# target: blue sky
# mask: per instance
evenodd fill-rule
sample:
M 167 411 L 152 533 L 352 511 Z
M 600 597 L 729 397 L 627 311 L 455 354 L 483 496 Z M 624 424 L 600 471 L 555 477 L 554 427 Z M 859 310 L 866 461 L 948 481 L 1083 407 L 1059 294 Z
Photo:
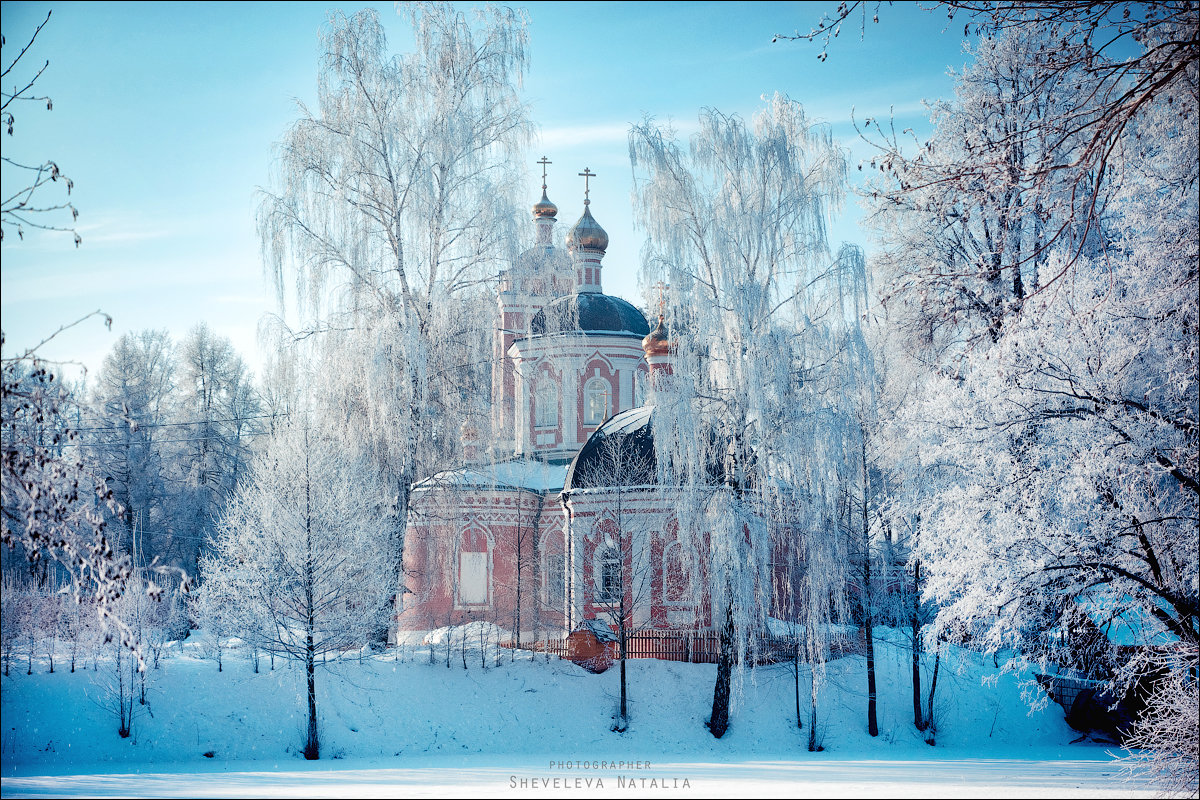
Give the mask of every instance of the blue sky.
M 73 181 L 83 245 L 76 249 L 64 234 L 7 235 L 1 247 L 0 300 L 7 354 L 29 347 L 62 325 L 98 308 L 115 318 L 111 333 L 94 320 L 63 334 L 43 350 L 46 357 L 79 361 L 94 373 L 121 332 L 165 327 L 178 339 L 200 320 L 231 339 L 253 368 L 261 362 L 255 333 L 260 318 L 276 310 L 264 280 L 254 219 L 257 188 L 268 185 L 273 145 L 297 115 L 296 100 L 315 103 L 320 30 L 334 8 L 350 13 L 363 6 L 320 3 L 87 3 L 61 4 L 5 2 L 2 9 L 5 66 L 52 7 L 53 15 L 26 61 L 50 64 L 36 88 L 53 99 L 54 111 L 28 103 L 17 109 L 15 135 L 2 137 L 4 156 L 33 163 L 52 158 Z M 543 154 L 550 158 L 549 195 L 560 207 L 559 222 L 570 226 L 582 210 L 582 169 L 588 166 L 600 176 L 592 182 L 593 213 L 611 235 L 605 273 L 605 291 L 639 301 L 637 257 L 641 242 L 632 217 L 626 130 L 647 114 L 688 129 L 704 105 L 750 117 L 768 94 L 782 91 L 803 104 L 811 117 L 828 122 L 855 164 L 868 151 L 856 140 L 849 116 L 886 116 L 892 106 L 899 127 L 929 128 L 920 101 L 949 97 L 953 86 L 946 69 L 962 65 L 961 27 L 945 30 L 945 17 L 907 4 L 883 9 L 860 41 L 858 25 L 844 29 L 821 64 L 819 43 L 771 41 L 773 34 L 810 29 L 833 3 L 536 3 L 527 6 L 532 64 L 523 89 L 542 139 L 528 152 L 529 202 L 537 200 L 541 173 L 533 162 Z M 853 198 L 833 222 L 833 240 L 871 245 Z M 411 39 L 391 4 L 377 5 L 394 51 L 407 50 Z M 13 182 L 4 172 L 5 196 Z

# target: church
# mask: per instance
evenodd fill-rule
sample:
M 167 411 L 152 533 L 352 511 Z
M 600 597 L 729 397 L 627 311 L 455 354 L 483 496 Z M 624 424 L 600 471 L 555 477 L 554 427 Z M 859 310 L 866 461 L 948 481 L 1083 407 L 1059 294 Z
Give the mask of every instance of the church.
M 494 622 L 523 641 L 560 636 L 595 619 L 613 625 L 620 612 L 635 629 L 694 630 L 711 628 L 712 613 L 696 569 L 688 569 L 670 507 L 655 485 L 654 449 L 649 427 L 653 408 L 641 404 L 652 382 L 671 372 L 671 349 L 661 316 L 653 331 L 642 312 L 626 300 L 603 293 L 602 272 L 609 236 L 591 213 L 586 170 L 583 214 L 565 236 L 565 249 L 554 244 L 558 207 L 547 198 L 544 157 L 542 197 L 531 209 L 536 243 L 500 274 L 492 371 L 492 448 L 485 454 L 472 427 L 462 430 L 466 464 L 417 483 L 411 497 L 404 552 L 405 591 L 396 599 L 395 635 L 478 621 Z

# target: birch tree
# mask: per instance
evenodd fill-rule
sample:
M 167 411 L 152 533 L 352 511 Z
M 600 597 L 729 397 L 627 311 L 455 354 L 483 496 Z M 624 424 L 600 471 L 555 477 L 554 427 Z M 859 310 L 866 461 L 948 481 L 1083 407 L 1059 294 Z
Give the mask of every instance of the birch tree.
M 355 411 L 363 445 L 381 474 L 392 475 L 396 525 L 390 547 L 399 586 L 403 527 L 412 483 L 432 473 L 454 441 L 463 406 L 482 405 L 488 383 L 473 372 L 487 350 L 492 309 L 481 289 L 515 245 L 511 199 L 516 182 L 516 158 L 531 129 L 516 89 L 528 65 L 526 20 L 511 9 L 489 8 L 470 17 L 445 4 L 421 4 L 404 8 L 415 37 L 415 52 L 392 56 L 376 11 L 367 9 L 349 18 L 335 13 L 323 33 L 317 107 L 300 107 L 300 117 L 279 144 L 273 190 L 263 195 L 258 217 L 267 268 L 282 304 L 289 284 L 302 320 L 293 338 L 331 330 L 343 331 L 350 379 L 362 398 Z
M 645 276 L 666 283 L 670 329 L 677 332 L 675 375 L 669 392 L 656 392 L 655 446 L 661 485 L 680 488 L 680 529 L 711 565 L 710 586 L 721 643 L 710 730 L 718 739 L 727 730 L 733 666 L 765 621 L 772 547 L 769 519 L 788 517 L 781 509 L 798 505 L 805 510 L 804 526 L 827 529 L 826 543 L 839 541 L 828 501 L 835 495 L 826 453 L 839 447 L 837 434 L 817 429 L 813 413 L 829 400 L 818 389 L 817 354 L 827 342 L 820 326 L 843 313 L 865 287 L 865 277 L 829 255 L 825 232 L 827 213 L 842 200 L 846 165 L 827 130 L 808 121 L 798 103 L 777 95 L 748 123 L 707 108 L 688 147 L 680 144 L 673 131 L 648 121 L 631 129 L 630 141 L 639 216 L 646 226 Z M 832 584 L 841 578 L 837 570 L 825 574 Z

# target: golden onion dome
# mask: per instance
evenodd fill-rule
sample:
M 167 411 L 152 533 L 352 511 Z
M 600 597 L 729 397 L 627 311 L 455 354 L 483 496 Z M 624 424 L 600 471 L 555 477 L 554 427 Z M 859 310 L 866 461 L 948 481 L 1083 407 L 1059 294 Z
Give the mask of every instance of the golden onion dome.
M 605 252 L 609 243 L 608 235 L 592 216 L 586 200 L 583 214 L 577 223 L 571 228 L 566 238 L 566 245 L 569 250 L 583 249 L 594 250 Z
M 537 218 L 555 218 L 558 210 L 556 205 L 547 198 L 546 189 L 543 185 L 543 192 L 540 201 L 533 206 L 533 215 Z
M 671 346 L 663 315 L 659 314 L 658 325 L 642 339 L 642 346 L 647 356 L 663 356 L 669 353 Z

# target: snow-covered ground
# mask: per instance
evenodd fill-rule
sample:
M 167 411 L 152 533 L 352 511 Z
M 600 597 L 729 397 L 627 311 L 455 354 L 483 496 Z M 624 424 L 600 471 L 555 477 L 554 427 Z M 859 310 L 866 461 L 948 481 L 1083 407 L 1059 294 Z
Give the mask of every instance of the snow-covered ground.
M 323 760 L 307 763 L 300 755 L 306 721 L 303 669 L 263 658 L 255 675 L 244 650 L 226 653 L 224 671 L 186 645 L 148 673 L 147 706 L 138 706 L 130 739 L 120 739 L 106 686 L 109 663 L 69 674 L 59 662 L 53 675 L 35 662 L 33 676 L 17 660 L 2 686 L 2 796 L 179 796 L 596 795 L 631 794 L 810 796 L 1074 796 L 1153 795 L 1144 783 L 1123 783 L 1115 746 L 1079 742 L 1054 703 L 1030 714 L 1018 681 L 969 653 L 954 651 L 943 660 L 938 686 L 937 746 L 929 747 L 912 727 L 911 684 L 902 646 L 879 648 L 879 738 L 866 735 L 864 662 L 855 656 L 830 663 L 823 683 L 819 725 L 825 751 L 807 752 L 807 730 L 795 729 L 795 683 L 787 665 L 757 668 L 742 682 L 730 731 L 718 742 L 702 727 L 711 703 L 714 666 L 634 660 L 628 664 L 631 725 L 623 735 L 610 730 L 618 689 L 618 669 L 594 676 L 568 662 L 501 650 L 499 666 L 490 652 L 484 669 L 479 651 L 453 650 L 448 667 L 441 647 L 430 665 L 428 651 L 408 649 L 330 663 L 317 676 Z M 807 696 L 807 670 L 802 669 L 802 703 Z

